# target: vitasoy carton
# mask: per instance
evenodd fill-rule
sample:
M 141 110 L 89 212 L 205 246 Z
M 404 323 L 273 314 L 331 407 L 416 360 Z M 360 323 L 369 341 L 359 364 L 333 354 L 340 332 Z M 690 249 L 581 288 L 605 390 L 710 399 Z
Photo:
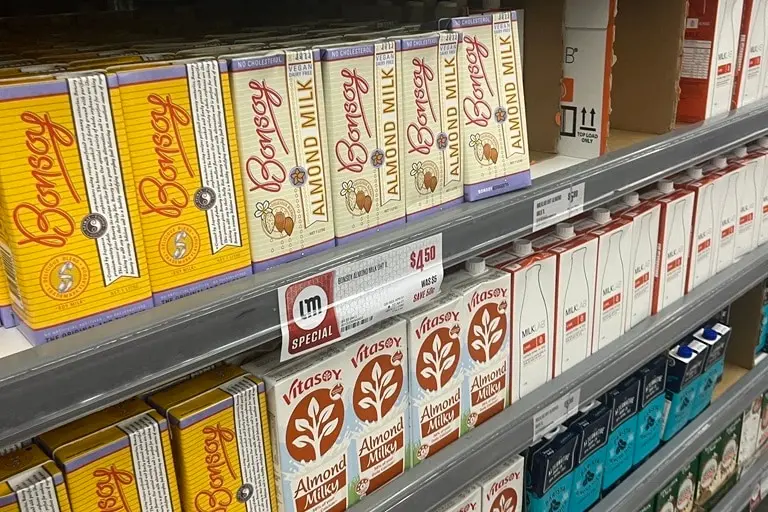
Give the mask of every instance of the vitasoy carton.
M 405 219 L 405 192 L 403 188 L 404 175 L 402 166 L 400 112 L 403 102 L 399 92 L 398 61 L 400 57 L 400 42 L 393 40 L 374 40 L 323 47 L 321 55 L 325 100 L 332 197 L 336 238 L 339 243 L 348 242 L 365 234 L 403 223 Z
M 352 439 L 349 416 L 349 389 L 346 371 L 348 367 L 345 354 L 337 346 L 310 356 L 294 360 L 286 364 L 262 370 L 258 361 L 244 365 L 243 369 L 262 378 L 266 386 L 275 474 L 280 476 L 277 492 L 278 509 L 287 512 L 312 512 L 343 511 L 349 506 L 348 487 L 354 485 L 355 475 L 350 465 L 348 450 Z
M 459 58 L 461 104 L 461 134 L 466 200 L 473 201 L 529 186 L 531 182 L 521 59 L 516 12 L 499 12 L 491 14 L 454 18 L 448 21 L 449 29 L 460 33 Z
M 41 343 L 152 307 L 151 292 L 131 162 L 128 154 L 117 80 L 113 75 L 101 72 L 88 72 L 54 77 L 40 77 L 31 82 L 20 81 L 0 83 L 0 121 L 4 127 L 0 150 L 3 157 L 0 193 L 2 200 L 0 247 L 14 310 L 20 321 L 20 330 L 34 343 Z
M 516 455 L 506 460 L 497 468 L 481 479 L 482 505 L 481 510 L 492 512 L 496 510 L 503 511 L 515 511 L 523 509 L 524 496 L 523 491 L 525 462 L 523 457 Z
M 401 39 L 400 71 L 403 126 L 401 130 L 403 165 L 405 171 L 406 211 L 408 220 L 463 200 L 463 186 L 459 121 L 458 72 L 457 61 L 458 34 L 450 32 L 434 32 Z
M 451 293 L 447 293 L 404 315 L 408 323 L 408 357 L 410 416 L 409 466 L 417 464 L 459 438 L 460 434 L 468 428 L 466 418 L 462 418 L 462 389 L 464 370 L 461 366 L 462 360 L 461 338 L 462 332 L 466 327 L 461 324 L 461 297 Z
M 406 448 L 408 444 L 408 409 L 407 326 L 405 320 L 396 318 L 385 321 L 354 336 L 343 344 L 344 353 L 348 362 L 348 387 L 351 399 L 348 405 L 347 413 L 353 438 L 349 452 L 350 464 L 358 468 L 359 480 L 350 485 L 350 497 L 353 502 L 375 490 L 406 470 Z
M 509 402 L 508 392 L 510 376 L 510 336 L 511 282 L 509 273 L 486 268 L 485 260 L 481 258 L 469 258 L 465 270 L 448 276 L 443 283 L 443 287 L 461 295 L 460 312 L 461 332 L 462 366 L 465 370 L 462 394 L 462 416 L 466 418 L 466 428 L 474 428 L 504 409 Z
M 325 127 L 325 109 L 319 50 L 286 49 L 232 56 L 228 58 L 236 129 L 250 238 L 251 256 L 254 272 L 335 246 Z

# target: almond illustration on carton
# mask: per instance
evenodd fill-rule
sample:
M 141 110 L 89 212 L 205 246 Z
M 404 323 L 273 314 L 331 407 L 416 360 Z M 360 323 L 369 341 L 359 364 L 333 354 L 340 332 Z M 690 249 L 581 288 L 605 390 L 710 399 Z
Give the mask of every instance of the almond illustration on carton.
M 363 367 L 358 375 L 353 392 L 353 404 L 355 412 L 361 420 L 372 422 L 381 420 L 394 406 L 401 392 L 403 381 L 402 352 L 398 352 L 391 357 L 384 355 L 372 359 Z
M 430 391 L 438 391 L 446 385 L 454 374 L 458 366 L 460 358 L 460 345 L 458 337 L 452 334 L 446 326 L 431 332 L 425 339 L 419 351 L 417 363 L 417 377 L 419 385 L 423 388 Z
M 344 416 L 343 402 L 339 399 L 340 394 L 333 395 L 329 389 L 320 389 L 305 396 L 297 405 L 292 413 L 286 433 L 286 445 L 289 453 L 294 459 L 308 462 L 317 460 L 333 447 L 342 429 Z
M 471 321 L 468 332 L 469 342 L 469 353 L 473 360 L 480 362 L 484 362 L 488 361 L 496 355 L 500 349 L 507 330 L 506 319 L 503 309 L 493 303 L 489 303 L 482 306 L 476 311 Z

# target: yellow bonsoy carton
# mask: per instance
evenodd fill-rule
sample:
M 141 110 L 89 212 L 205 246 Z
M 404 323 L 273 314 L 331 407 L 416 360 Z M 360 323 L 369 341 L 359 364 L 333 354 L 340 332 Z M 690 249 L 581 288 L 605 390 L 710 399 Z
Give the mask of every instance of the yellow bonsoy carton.
M 227 58 L 232 86 L 235 124 L 237 133 L 249 228 L 253 269 L 257 271 L 335 246 L 326 142 L 325 109 L 319 50 L 301 50 L 285 49 L 238 55 Z
M 42 435 L 38 439 L 42 447 L 52 456 L 65 476 L 72 512 L 109 512 L 121 510 L 136 512 L 161 511 L 181 511 L 167 422 L 162 416 L 140 400 L 133 399 L 96 413 Z
M 120 86 L 128 142 L 133 162 L 139 212 L 143 229 L 155 304 L 164 303 L 251 274 L 250 255 L 234 124 L 224 113 L 232 109 L 227 65 L 211 59 L 183 61 L 116 70 Z
M 140 222 L 136 213 L 136 195 L 126 145 L 116 77 L 102 72 L 88 72 L 0 83 L 0 123 L 3 127 L 3 136 L 0 140 L 0 221 L 2 228 L 0 248 L 15 312 L 20 321 L 20 329 L 34 343 L 41 343 L 151 307 L 152 302 Z
M 266 397 L 263 382 L 235 366 L 226 365 L 212 369 L 151 396 L 148 400 L 168 418 L 171 426 L 173 452 L 177 466 L 182 507 L 188 511 L 264 512 L 277 511 L 276 494 L 267 413 Z
M 28 446 L 14 450 L 0 456 L 0 512 L 70 512 L 71 510 L 64 479 L 61 472 L 54 463 L 44 454 L 40 448 L 33 444 Z

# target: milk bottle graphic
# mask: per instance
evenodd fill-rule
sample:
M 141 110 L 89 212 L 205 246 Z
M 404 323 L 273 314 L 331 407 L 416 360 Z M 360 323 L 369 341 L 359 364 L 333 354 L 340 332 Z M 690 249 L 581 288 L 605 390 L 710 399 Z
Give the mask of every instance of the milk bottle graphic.
M 726 268 L 733 262 L 735 245 L 735 232 L 738 215 L 738 206 L 736 192 L 736 183 L 737 175 L 732 173 L 724 177 L 726 181 L 726 191 L 721 210 L 720 221 L 719 241 L 718 245 L 716 267 L 718 273 Z
M 519 345 L 521 366 L 523 375 L 520 376 L 520 396 L 524 395 L 546 382 L 550 373 L 548 366 L 550 360 L 549 351 L 551 350 L 552 336 L 548 331 L 550 326 L 548 310 L 541 283 L 541 277 L 542 265 L 534 264 L 525 271 L 521 309 L 519 315 L 520 341 Z
M 672 220 L 665 244 L 666 252 L 666 264 L 662 271 L 666 272 L 662 307 L 667 306 L 684 295 L 685 276 L 684 267 L 684 261 L 686 257 L 686 240 L 684 218 L 685 201 L 678 201 L 674 206 Z
M 599 291 L 602 299 L 597 303 L 600 313 L 598 336 L 598 347 L 601 348 L 605 346 L 616 338 L 616 333 L 622 333 L 621 327 L 624 317 L 624 311 L 626 302 L 624 277 L 625 273 L 625 267 L 620 248 L 624 232 L 618 231 L 609 236 L 607 255 L 601 278 Z
M 755 219 L 756 215 L 757 192 L 758 190 L 756 180 L 756 170 L 757 166 L 760 162 L 756 160 L 748 161 L 738 174 L 737 185 L 737 195 L 739 203 L 738 219 L 736 223 L 736 233 L 734 245 L 734 259 L 738 259 L 751 250 L 754 237 Z M 743 158 L 747 156 L 747 148 L 739 148 L 734 153 L 737 158 Z
M 632 274 L 632 289 L 630 321 L 629 328 L 633 327 L 651 314 L 652 296 L 652 279 L 654 250 L 651 232 L 651 215 L 647 214 L 642 216 L 639 229 L 635 235 L 639 237 L 635 245 L 636 249 L 633 255 Z
M 588 321 L 590 313 L 590 302 L 588 280 L 585 264 L 586 246 L 572 251 L 564 298 L 563 333 L 561 360 L 561 371 L 565 371 L 589 355 L 589 342 Z
M 733 87 L 734 73 L 734 63 L 735 59 L 740 19 L 734 19 L 736 15 L 740 18 L 740 9 L 735 13 L 735 0 L 724 0 L 723 17 L 718 24 L 718 32 L 714 44 L 715 57 L 713 93 L 710 114 L 712 116 L 728 112 L 730 108 Z
M 691 289 L 699 285 L 708 279 L 712 275 L 713 257 L 714 216 L 713 185 L 707 185 L 701 189 L 699 200 L 697 207 L 696 231 L 694 240 L 695 244 L 692 248 L 693 255 L 692 262 L 692 278 Z

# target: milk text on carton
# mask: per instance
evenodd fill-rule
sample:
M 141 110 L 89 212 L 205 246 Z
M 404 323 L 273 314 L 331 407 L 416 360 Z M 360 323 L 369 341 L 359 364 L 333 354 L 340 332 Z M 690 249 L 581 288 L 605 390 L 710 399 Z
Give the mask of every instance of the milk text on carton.
M 333 229 L 325 139 L 324 100 L 318 50 L 280 50 L 229 58 L 235 117 L 239 147 L 242 154 L 241 163 L 251 241 L 251 255 L 255 272 L 333 246 Z
M 451 19 L 450 24 L 451 29 L 460 33 L 461 43 L 459 51 L 462 124 L 462 139 L 466 145 L 462 159 L 465 170 L 465 197 L 471 201 L 530 185 L 529 159 L 526 124 L 516 18 L 514 13 L 505 12 L 488 15 Z
M 0 117 L 6 129 L 0 148 L 6 156 L 2 178 L 3 213 L 1 250 L 12 300 L 24 334 L 34 342 L 44 342 L 150 307 L 146 263 L 139 220 L 135 213 L 136 199 L 131 162 L 126 151 L 120 96 L 114 76 L 98 73 L 84 73 L 65 78 L 0 86 L 0 99 L 4 106 Z

